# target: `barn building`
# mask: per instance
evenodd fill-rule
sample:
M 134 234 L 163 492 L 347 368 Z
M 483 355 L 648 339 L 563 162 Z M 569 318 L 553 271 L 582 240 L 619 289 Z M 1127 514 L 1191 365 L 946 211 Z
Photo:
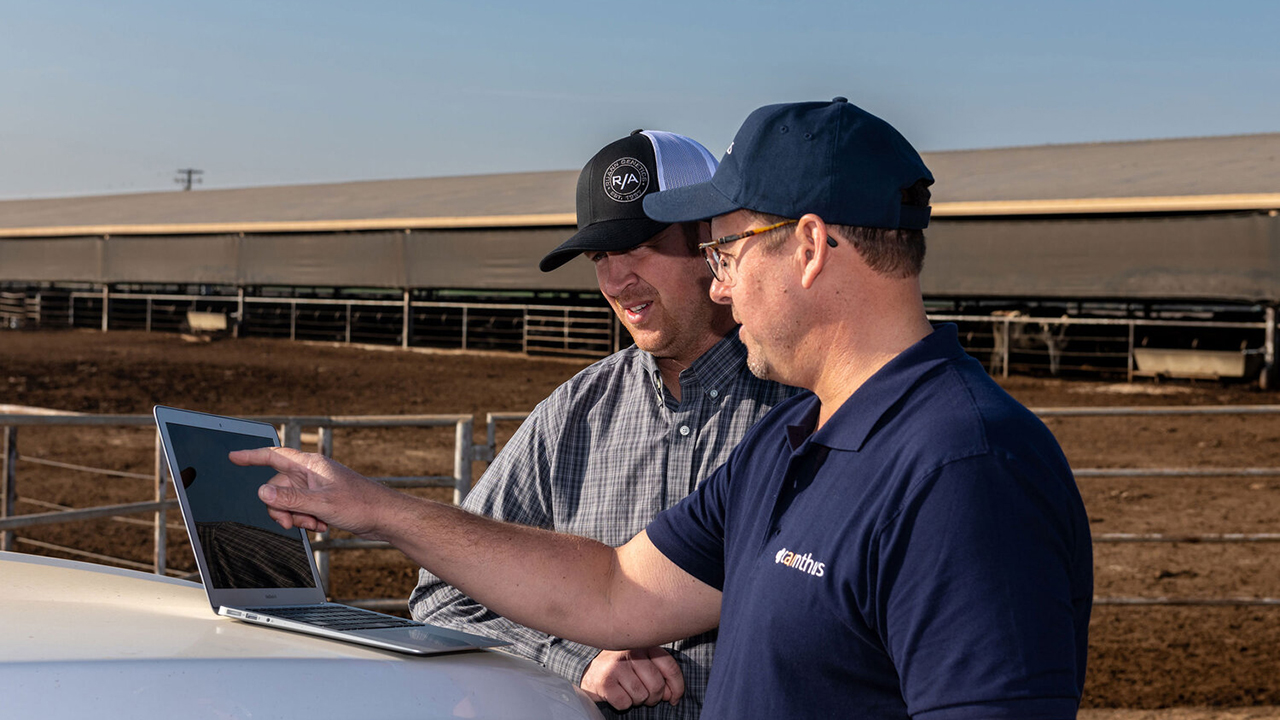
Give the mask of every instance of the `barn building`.
M 316 340 L 600 355 L 629 341 L 599 298 L 589 263 L 573 262 L 550 274 L 537 271 L 537 259 L 573 232 L 575 171 L 550 172 L 10 201 L 0 202 L 0 321 L 9 326 L 177 329 L 195 324 L 244 333 Z M 1265 387 L 1275 387 L 1275 312 L 1280 301 L 1280 133 L 1271 134 L 925 153 L 937 180 L 923 287 L 934 319 L 959 322 L 970 351 L 996 371 L 1257 379 Z

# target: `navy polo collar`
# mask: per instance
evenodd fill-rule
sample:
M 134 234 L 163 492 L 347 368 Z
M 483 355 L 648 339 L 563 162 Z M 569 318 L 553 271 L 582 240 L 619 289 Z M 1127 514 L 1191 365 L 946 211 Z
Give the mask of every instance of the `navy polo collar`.
M 849 397 L 824 426 L 811 436 L 811 441 L 835 449 L 855 452 L 860 450 L 883 416 L 925 376 L 944 364 L 967 356 L 958 341 L 957 325 L 948 323 L 936 326 L 933 332 L 901 353 L 880 369 Z M 816 424 L 818 406 L 815 399 L 813 410 L 806 419 L 809 429 Z

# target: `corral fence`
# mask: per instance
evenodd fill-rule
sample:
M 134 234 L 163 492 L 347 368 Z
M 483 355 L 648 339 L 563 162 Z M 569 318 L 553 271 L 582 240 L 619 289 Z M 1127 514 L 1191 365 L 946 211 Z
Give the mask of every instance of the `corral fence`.
M 20 414 L 0 414 L 0 446 L 0 550 L 13 550 L 21 544 L 162 574 L 186 577 L 192 573 L 167 568 L 168 529 L 185 530 L 182 526 L 171 526 L 165 522 L 166 511 L 177 508 L 177 500 L 169 498 L 168 471 L 157 432 L 153 474 L 132 473 L 26 456 L 19 452 L 19 428 L 34 426 L 111 427 L 154 426 L 151 415 L 99 415 L 42 411 L 35 415 L 25 411 Z M 362 416 L 255 416 L 250 418 L 278 426 L 283 446 L 302 449 L 305 443 L 326 456 L 332 456 L 333 430 L 340 428 L 413 428 L 454 427 L 453 471 L 451 475 L 379 477 L 372 478 L 389 486 L 400 488 L 452 487 L 454 504 L 461 503 L 470 489 L 473 462 L 493 457 L 488 447 L 473 445 L 474 417 L 467 414 L 440 414 L 432 415 Z M 92 475 L 152 481 L 154 496 L 150 501 L 84 508 L 67 508 L 30 498 L 20 498 L 18 492 L 18 466 L 23 463 L 50 467 Z M 151 514 L 154 533 L 153 563 L 148 564 L 18 537 L 16 531 L 25 528 L 104 518 L 130 522 L 129 515 Z M 328 588 L 329 551 L 355 546 L 317 533 L 313 542 L 323 581 Z M 17 515 L 17 506 L 23 503 L 44 507 L 48 512 Z
M 350 344 L 492 350 L 531 354 L 602 357 L 631 342 L 608 306 L 480 302 L 455 302 L 417 299 L 407 290 L 394 299 L 381 292 L 377 297 L 309 297 L 248 295 L 242 288 L 236 295 L 121 292 L 104 285 L 100 290 L 0 292 L 0 326 L 172 332 L 204 332 Z
M 150 415 L 92 415 L 44 411 L 40 414 L 0 414 L 0 434 L 4 441 L 0 461 L 0 550 L 11 550 L 19 543 L 164 574 L 188 577 L 193 574 L 166 568 L 167 529 L 175 529 L 165 523 L 165 511 L 177 507 L 177 501 L 168 498 L 167 471 L 157 435 L 154 474 L 129 473 L 23 456 L 18 449 L 18 428 L 29 426 L 147 426 L 154 422 Z M 373 478 L 395 488 L 452 487 L 454 503 L 461 503 L 470 489 L 473 462 L 491 463 L 497 451 L 498 424 L 523 421 L 527 412 L 487 413 L 484 444 L 474 444 L 472 415 L 338 416 L 262 416 L 254 418 L 278 426 L 285 447 L 303 448 L 304 443 L 331 457 L 334 428 L 455 427 L 453 475 Z M 49 512 L 16 515 L 20 500 L 50 508 L 51 504 L 18 497 L 18 466 L 23 462 L 106 476 L 152 480 L 155 497 L 150 501 L 78 509 L 58 507 Z M 155 555 L 152 565 L 16 537 L 16 531 L 23 528 L 104 518 L 150 524 L 154 527 Z M 1032 408 L 1040 418 L 1201 415 L 1280 415 L 1280 405 L 1237 405 L 1229 406 L 1094 407 Z M 1203 478 L 1280 477 L 1280 467 L 1166 467 L 1158 468 L 1073 468 L 1076 478 Z M 1280 533 L 1112 533 L 1093 534 L 1093 543 L 1280 543 Z M 1280 598 L 1263 597 L 1178 598 L 1179 597 L 1095 597 L 1097 605 L 1280 606 Z M 389 549 L 387 543 L 357 539 L 331 539 L 322 533 L 313 537 L 313 549 L 327 590 L 330 553 L 346 549 Z M 403 609 L 404 598 L 364 598 L 344 601 L 371 608 Z M 152 521 L 130 520 L 127 515 L 152 514 Z
M 599 297 L 578 293 L 562 303 L 502 301 L 446 301 L 420 291 L 382 291 L 351 289 L 245 288 L 191 286 L 184 292 L 96 287 L 10 287 L 0 289 L 0 328 L 38 327 L 176 332 L 195 331 L 364 345 L 447 348 L 602 357 L 630 343 L 629 334 Z M 952 302 L 933 300 L 928 305 L 932 322 L 957 322 L 965 350 L 985 363 L 992 374 L 1104 375 L 1129 380 L 1144 377 L 1257 380 L 1265 390 L 1277 383 L 1276 340 L 1277 314 L 1275 306 L 1136 306 L 1131 303 L 1043 303 L 1025 307 L 1007 302 Z
M 1276 388 L 1276 309 L 1268 306 L 1257 321 L 1179 319 L 1033 316 L 1017 311 L 998 311 L 986 314 L 932 312 L 929 317 L 932 322 L 955 322 L 961 329 L 961 342 L 968 353 L 984 361 L 990 374 L 1008 377 L 1011 371 L 1053 375 L 1105 374 L 1131 381 L 1138 377 L 1208 379 L 1257 379 L 1263 390 Z

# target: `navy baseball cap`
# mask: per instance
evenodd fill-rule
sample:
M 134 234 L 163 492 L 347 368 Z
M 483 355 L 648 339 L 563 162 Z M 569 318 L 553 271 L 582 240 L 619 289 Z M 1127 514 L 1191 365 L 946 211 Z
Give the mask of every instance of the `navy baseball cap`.
M 864 227 L 922 229 L 929 225 L 930 207 L 903 206 L 902 191 L 921 180 L 933 183 L 932 175 L 910 143 L 888 123 L 837 96 L 833 101 L 770 105 L 757 109 L 746 119 L 710 181 L 661 192 L 645 198 L 643 207 L 650 218 L 666 223 L 702 220 L 744 209 L 793 219 L 813 212 L 829 223 Z
M 636 247 L 664 230 L 671 223 L 650 219 L 645 213 L 642 199 L 657 192 L 710 180 L 716 168 L 717 162 L 707 149 L 692 139 L 669 132 L 638 130 L 600 150 L 584 167 L 578 179 L 576 201 L 578 232 L 545 256 L 538 265 L 543 272 L 554 270 L 585 251 L 621 251 Z

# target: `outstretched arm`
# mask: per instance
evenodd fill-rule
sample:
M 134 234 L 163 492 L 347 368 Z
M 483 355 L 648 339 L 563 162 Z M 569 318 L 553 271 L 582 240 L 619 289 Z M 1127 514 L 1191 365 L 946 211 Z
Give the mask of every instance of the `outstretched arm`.
M 708 630 L 719 624 L 720 593 L 679 569 L 657 550 L 643 533 L 616 550 L 596 541 L 487 519 L 448 505 L 406 495 L 380 485 L 327 458 L 286 448 L 265 448 L 231 453 L 233 463 L 270 466 L 279 473 L 258 491 L 271 516 L 284 527 L 300 527 L 321 532 L 331 525 L 367 538 L 386 540 L 419 564 L 499 614 L 536 629 L 596 647 L 620 649 L 652 646 Z
M 678 703 L 686 690 L 681 666 L 669 652 L 659 647 L 622 651 L 604 650 L 550 635 L 516 623 L 495 613 L 425 570 L 410 602 L 414 618 L 421 621 L 501 639 L 512 643 L 502 649 L 534 660 L 580 687 L 595 701 L 607 701 L 619 712 L 638 705 L 654 705 L 659 702 Z

